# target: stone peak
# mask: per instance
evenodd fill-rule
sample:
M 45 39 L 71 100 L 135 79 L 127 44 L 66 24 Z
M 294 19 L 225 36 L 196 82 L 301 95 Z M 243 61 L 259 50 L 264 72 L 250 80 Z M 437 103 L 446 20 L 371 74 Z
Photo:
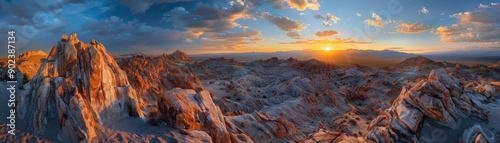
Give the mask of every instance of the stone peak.
M 69 37 L 65 34 L 64 33 L 61 37 L 61 41 L 63 42 L 74 41 L 79 41 L 78 37 L 77 36 L 76 32 L 72 32 Z
M 91 46 L 92 45 L 96 45 L 98 42 L 94 39 L 92 38 L 90 41 Z

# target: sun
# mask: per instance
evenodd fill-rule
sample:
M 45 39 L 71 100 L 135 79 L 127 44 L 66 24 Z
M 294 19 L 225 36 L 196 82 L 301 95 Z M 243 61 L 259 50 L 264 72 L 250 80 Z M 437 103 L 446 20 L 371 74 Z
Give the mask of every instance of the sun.
M 333 49 L 330 47 L 324 47 L 323 50 L 326 51 L 331 51 Z

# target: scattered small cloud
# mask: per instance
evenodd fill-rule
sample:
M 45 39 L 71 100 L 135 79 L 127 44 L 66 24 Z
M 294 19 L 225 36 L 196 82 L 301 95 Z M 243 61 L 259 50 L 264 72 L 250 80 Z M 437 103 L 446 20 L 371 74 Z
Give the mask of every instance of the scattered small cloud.
M 429 14 L 429 10 L 425 7 L 424 7 L 419 11 L 424 14 Z
M 494 6 L 498 5 L 500 3 L 497 3 L 491 2 L 491 5 Z
M 413 23 L 402 23 L 396 26 L 395 25 L 396 30 L 398 33 L 409 34 L 416 34 L 421 33 L 429 29 L 432 29 L 432 25 L 428 24 L 421 24 L 417 22 Z
M 356 14 L 359 18 L 361 15 L 360 13 L 356 13 Z
M 332 21 L 334 23 L 336 23 L 341 20 L 340 18 L 336 16 L 329 13 L 325 14 L 327 15 L 316 14 L 314 17 L 317 19 L 319 19 L 323 20 L 322 24 L 327 27 L 331 27 L 333 25 L 329 22 Z
M 372 13 L 372 18 L 374 19 L 366 19 L 364 22 L 369 25 L 377 27 L 383 28 L 385 24 L 393 23 L 396 21 L 392 20 L 383 20 L 380 16 L 375 13 Z
M 302 12 L 298 14 L 301 16 L 304 16 L 306 14 Z
M 478 8 L 490 8 L 490 6 L 486 4 L 487 5 L 479 4 Z
M 318 37 L 327 37 L 335 35 L 340 33 L 337 31 L 332 30 L 328 30 L 326 31 L 319 31 L 314 34 Z
M 287 4 L 289 8 L 295 9 L 299 11 L 303 11 L 307 9 L 315 10 L 319 10 L 320 5 L 318 1 L 316 0 L 284 0 Z M 272 1 L 277 1 L 275 0 L 269 0 Z

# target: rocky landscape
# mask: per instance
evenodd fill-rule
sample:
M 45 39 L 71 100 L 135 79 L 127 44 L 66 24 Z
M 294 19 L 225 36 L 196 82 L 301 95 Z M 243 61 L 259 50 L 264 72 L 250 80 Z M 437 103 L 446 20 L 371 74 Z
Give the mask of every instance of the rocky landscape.
M 493 142 L 500 141 L 500 77 L 500 62 L 493 65 L 466 65 L 455 63 L 434 61 L 421 56 L 406 59 L 398 64 L 384 67 L 372 67 L 361 65 L 334 65 L 315 59 L 305 60 L 273 58 L 244 62 L 223 58 L 212 58 L 200 61 L 191 61 L 188 55 L 181 51 L 157 56 L 138 54 L 122 58 L 117 62 L 101 43 L 94 40 L 84 44 L 74 33 L 69 36 L 64 35 L 48 54 L 32 52 L 19 57 L 26 66 L 19 66 L 20 73 L 25 73 L 28 82 L 24 87 L 24 91 L 17 96 L 18 136 L 0 134 L 0 139 L 9 142 L 212 142 L 222 143 L 231 142 L 465 142 Z M 0 124 L 3 133 L 6 125 L 2 120 Z

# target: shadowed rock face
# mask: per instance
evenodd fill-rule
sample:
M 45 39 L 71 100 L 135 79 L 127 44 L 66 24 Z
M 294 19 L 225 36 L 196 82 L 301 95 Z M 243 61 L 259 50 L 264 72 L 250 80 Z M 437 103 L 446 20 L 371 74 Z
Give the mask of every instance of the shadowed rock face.
M 419 142 L 423 141 L 418 136 L 421 131 L 421 128 L 424 121 L 424 117 L 435 121 L 448 127 L 453 129 L 460 125 L 458 120 L 465 117 L 473 116 L 487 121 L 486 113 L 483 112 L 482 108 L 478 106 L 476 102 L 483 102 L 491 99 L 483 95 L 476 92 L 464 90 L 460 85 L 457 79 L 449 75 L 445 69 L 441 68 L 432 71 L 427 78 L 417 83 L 411 88 L 404 87 L 399 96 L 394 102 L 391 107 L 382 114 L 372 121 L 368 128 L 369 131 L 366 136 L 366 139 L 371 142 L 396 142 L 399 140 L 405 140 L 411 142 Z
M 53 130 L 54 125 L 47 125 L 48 118 L 54 118 L 58 119 L 58 126 L 61 130 L 59 135 L 63 141 L 69 141 L 73 142 L 89 140 L 97 136 L 96 126 L 112 122 L 114 118 L 125 116 L 143 116 L 140 106 L 140 101 L 136 94 L 135 90 L 130 86 L 126 74 L 118 66 L 112 56 L 108 53 L 103 45 L 93 40 L 88 44 L 81 42 L 77 37 L 76 33 L 72 33 L 69 37 L 64 35 L 57 45 L 53 47 L 48 57 L 48 61 L 42 64 L 37 73 L 29 84 L 28 89 L 19 98 L 18 110 L 21 118 L 31 119 L 33 127 L 36 131 L 42 133 Z

